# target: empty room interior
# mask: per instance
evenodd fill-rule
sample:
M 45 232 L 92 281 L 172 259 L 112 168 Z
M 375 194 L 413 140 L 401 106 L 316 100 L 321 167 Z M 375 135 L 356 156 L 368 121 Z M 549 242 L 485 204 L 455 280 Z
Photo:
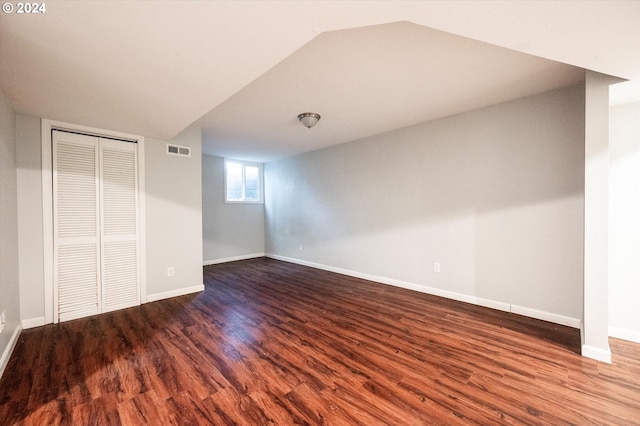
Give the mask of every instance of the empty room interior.
M 0 374 L 0 424 L 367 424 L 593 424 L 640 425 L 640 2 L 630 1 L 312 1 L 246 1 L 6 2 L 0 13 Z

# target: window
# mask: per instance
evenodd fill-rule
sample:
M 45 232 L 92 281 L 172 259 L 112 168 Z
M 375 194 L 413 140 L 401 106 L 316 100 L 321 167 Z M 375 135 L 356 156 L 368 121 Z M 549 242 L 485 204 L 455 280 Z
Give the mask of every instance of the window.
M 225 160 L 225 202 L 232 203 L 263 203 L 262 164 L 252 163 L 234 160 Z

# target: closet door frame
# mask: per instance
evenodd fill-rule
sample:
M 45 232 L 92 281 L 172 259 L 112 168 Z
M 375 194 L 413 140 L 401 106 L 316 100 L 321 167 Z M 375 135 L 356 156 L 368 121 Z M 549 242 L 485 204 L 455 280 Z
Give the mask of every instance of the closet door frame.
M 42 190 L 43 212 L 44 282 L 44 324 L 60 322 L 58 316 L 54 309 L 55 304 L 54 271 L 54 224 L 53 193 L 52 130 L 59 130 L 84 134 L 101 138 L 119 139 L 137 143 L 138 213 L 138 262 L 140 285 L 140 303 L 146 303 L 147 299 L 146 276 L 145 217 L 146 219 L 145 199 L 144 138 L 136 135 L 105 130 L 56 121 L 43 119 L 41 123 L 42 157 Z

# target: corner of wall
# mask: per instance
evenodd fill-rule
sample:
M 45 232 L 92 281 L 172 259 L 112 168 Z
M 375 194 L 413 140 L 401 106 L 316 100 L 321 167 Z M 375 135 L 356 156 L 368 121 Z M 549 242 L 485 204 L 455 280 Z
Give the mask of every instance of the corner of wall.
M 588 358 L 594 359 L 594 360 L 611 364 L 612 360 L 612 356 L 611 351 L 609 347 L 605 348 L 597 347 L 589 345 L 583 344 L 581 348 L 581 355 Z
M 0 336 L 0 351 L 3 355 L 0 359 L 0 369 L 4 369 L 10 357 L 22 328 L 20 322 L 19 248 L 17 222 L 18 224 L 18 198 L 16 140 L 16 115 L 8 99 L 0 89 L 0 182 L 3 182 L 0 186 L 0 215 L 0 310 L 5 316 L 5 327 Z
M 15 328 L 8 343 L 5 348 L 0 359 L 0 378 L 1 378 L 7 366 L 14 349 L 17 343 L 19 337 L 22 331 L 22 325 L 18 324 Z

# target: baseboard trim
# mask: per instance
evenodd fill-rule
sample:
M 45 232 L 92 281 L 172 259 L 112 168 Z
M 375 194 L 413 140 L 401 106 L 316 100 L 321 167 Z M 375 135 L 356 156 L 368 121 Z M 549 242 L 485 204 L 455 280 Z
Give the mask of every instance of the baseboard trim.
M 264 257 L 266 253 L 256 253 L 252 254 L 235 256 L 224 258 L 203 261 L 203 266 L 207 266 L 217 264 L 230 262 L 250 259 Z
M 22 324 L 19 323 L 15 329 L 9 341 L 7 346 L 0 359 L 0 378 L 1 378 L 5 370 L 12 353 L 17 343 L 19 336 L 22 331 Z
M 26 319 L 22 320 L 22 326 L 23 330 L 24 330 L 41 326 L 45 325 L 45 318 L 43 315 L 42 317 L 38 317 L 29 319 Z
M 579 319 L 568 317 L 502 302 L 435 288 L 383 277 L 367 274 L 345 269 L 289 257 L 266 253 L 265 257 L 297 264 L 314 268 L 381 283 L 416 291 L 445 298 L 512 313 L 546 321 L 575 328 L 581 328 L 581 320 Z
M 195 286 L 187 287 L 160 293 L 151 294 L 147 295 L 147 302 L 152 302 L 171 298 L 185 295 L 199 292 L 204 291 L 204 284 L 200 284 Z
M 511 305 L 511 312 L 520 315 L 545 321 L 574 328 L 581 328 L 582 323 L 580 319 L 568 317 L 556 314 L 516 305 Z
M 608 333 L 610 337 L 621 339 L 636 343 L 640 343 L 640 331 L 625 329 L 614 327 L 608 327 Z
M 583 344 L 581 348 L 581 352 L 582 356 L 590 358 L 599 361 L 611 364 L 611 352 L 609 346 L 605 349 L 599 348 L 592 346 Z

